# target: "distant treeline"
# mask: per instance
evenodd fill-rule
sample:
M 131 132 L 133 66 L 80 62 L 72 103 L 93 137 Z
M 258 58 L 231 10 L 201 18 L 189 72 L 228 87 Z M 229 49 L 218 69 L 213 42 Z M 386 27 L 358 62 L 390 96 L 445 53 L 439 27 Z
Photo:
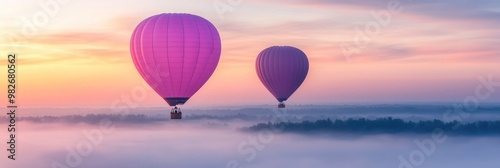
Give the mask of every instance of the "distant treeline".
M 360 119 L 334 120 L 328 119 L 313 121 L 292 122 L 266 123 L 262 123 L 246 128 L 242 129 L 246 131 L 255 131 L 266 130 L 271 128 L 278 129 L 285 133 L 343 133 L 366 134 L 395 134 L 399 133 L 422 134 L 431 133 L 438 128 L 450 134 L 461 135 L 500 135 L 500 121 L 479 121 L 468 123 L 461 123 L 457 121 L 449 122 L 444 122 L 440 120 L 418 121 L 419 122 L 409 121 L 389 117 L 370 120 L 372 119 L 358 118 Z
M 299 119 L 293 116 L 285 119 L 287 122 L 280 122 L 272 123 L 270 122 L 257 124 L 253 126 L 241 129 L 248 131 L 258 131 L 273 128 L 282 128 L 282 132 L 297 133 L 343 133 L 366 134 L 388 134 L 407 133 L 420 134 L 431 133 L 438 128 L 450 134 L 465 135 L 500 135 L 500 121 L 478 121 L 465 123 L 461 123 L 456 121 L 450 122 L 444 122 L 440 120 L 429 120 L 413 121 L 400 119 L 396 119 L 391 117 L 374 119 L 360 118 L 338 119 L 329 119 L 312 120 L 305 117 Z M 89 114 L 87 115 L 49 116 L 23 117 L 15 118 L 19 121 L 26 121 L 40 123 L 53 123 L 57 122 L 68 123 L 82 123 L 97 124 L 103 119 L 107 119 L 114 122 L 125 123 L 143 123 L 145 124 L 171 121 L 167 115 L 159 115 L 151 116 L 143 114 L 116 115 L 112 114 Z M 220 122 L 235 120 L 261 122 L 272 121 L 273 117 L 272 115 L 259 116 L 242 114 L 236 114 L 232 115 L 188 115 L 184 117 L 182 121 L 213 120 L 218 120 L 213 124 L 220 124 Z M 0 122 L 9 122 L 9 118 L 2 116 Z

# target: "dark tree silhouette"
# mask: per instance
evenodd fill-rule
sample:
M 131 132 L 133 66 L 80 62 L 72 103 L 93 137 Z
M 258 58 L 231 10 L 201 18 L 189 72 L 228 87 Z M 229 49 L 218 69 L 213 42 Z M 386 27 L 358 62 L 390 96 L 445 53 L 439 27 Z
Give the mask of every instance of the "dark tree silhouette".
M 400 119 L 395 119 L 391 117 L 386 118 L 381 118 L 372 120 L 363 118 L 355 119 L 340 120 L 338 119 L 333 121 L 328 119 L 313 121 L 305 121 L 294 123 L 295 122 L 264 123 L 260 123 L 247 128 L 243 128 L 244 131 L 258 131 L 273 128 L 283 128 L 282 132 L 303 133 L 349 133 L 376 134 L 389 133 L 393 134 L 398 133 L 407 133 L 420 134 L 431 133 L 437 129 L 440 129 L 450 134 L 459 135 L 500 135 L 500 121 L 481 121 L 466 123 L 461 123 L 457 121 L 449 122 L 444 122 L 440 120 L 418 121 L 419 122 L 407 121 Z

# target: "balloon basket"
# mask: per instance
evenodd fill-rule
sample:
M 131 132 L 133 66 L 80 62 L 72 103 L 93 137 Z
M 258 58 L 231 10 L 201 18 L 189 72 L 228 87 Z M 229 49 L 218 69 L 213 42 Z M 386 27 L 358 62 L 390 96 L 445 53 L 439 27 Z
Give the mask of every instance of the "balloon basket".
M 172 119 L 182 119 L 182 112 L 175 113 L 171 112 L 170 117 Z
M 278 106 L 278 108 L 285 108 L 285 104 L 283 103 L 279 103 Z
M 182 119 L 182 113 L 180 108 L 176 107 L 175 107 L 173 108 L 172 109 L 170 114 L 170 118 L 173 119 Z

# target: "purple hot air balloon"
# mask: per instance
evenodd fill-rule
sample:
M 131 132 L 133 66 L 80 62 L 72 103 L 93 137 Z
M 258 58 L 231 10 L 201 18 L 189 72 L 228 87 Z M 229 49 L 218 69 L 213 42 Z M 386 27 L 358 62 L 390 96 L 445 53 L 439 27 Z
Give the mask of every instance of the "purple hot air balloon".
M 303 82 L 307 75 L 309 67 L 309 63 L 306 54 L 297 48 L 289 46 L 272 46 L 259 53 L 256 62 L 256 70 L 259 78 L 264 85 L 280 103 L 279 102 L 278 108 L 284 108 L 285 106 L 284 102 L 296 91 Z
M 165 13 L 152 16 L 144 20 L 136 27 L 131 38 L 130 47 L 132 58 L 136 68 L 144 79 L 170 106 L 174 106 L 171 112 L 171 119 L 181 119 L 181 114 L 180 109 L 176 106 L 183 104 L 203 86 L 213 73 L 218 64 L 221 52 L 221 41 L 217 30 L 214 25 L 207 20 L 199 16 L 189 14 Z

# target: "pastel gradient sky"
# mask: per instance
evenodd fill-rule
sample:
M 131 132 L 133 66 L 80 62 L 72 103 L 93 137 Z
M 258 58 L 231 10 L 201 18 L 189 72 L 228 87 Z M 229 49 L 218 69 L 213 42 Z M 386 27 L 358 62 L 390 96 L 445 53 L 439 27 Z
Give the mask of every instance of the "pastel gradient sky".
M 388 0 L 243 0 L 235 5 L 222 0 L 159 1 L 155 0 L 90 0 L 84 1 L 70 0 L 55 7 L 46 8 L 39 4 L 53 0 L 25 0 L 20 1 L 2 1 L 0 15 L 0 53 L 5 56 L 10 50 L 19 53 L 19 103 L 25 106 L 40 107 L 109 107 L 113 102 L 129 95 L 134 88 L 145 84 L 133 65 L 129 52 L 129 41 L 132 31 L 138 23 L 149 16 L 161 13 L 192 13 L 210 20 L 218 29 L 222 39 L 223 50 L 219 64 L 211 79 L 188 102 L 186 106 L 206 106 L 276 104 L 276 101 L 260 82 L 255 72 L 254 64 L 257 54 L 265 48 L 274 45 L 290 45 L 300 48 L 308 55 L 310 62 L 310 72 L 302 86 L 289 100 L 287 104 L 325 104 L 375 102 L 438 102 L 460 101 L 472 94 L 479 83 L 478 77 L 491 75 L 500 82 L 500 1 L 494 0 L 420 0 L 416 1 L 400 0 L 402 11 L 391 15 L 391 21 L 376 34 L 370 36 L 371 42 L 348 60 L 339 44 L 351 44 L 357 33 L 356 29 L 364 30 L 365 25 L 374 21 L 371 11 L 387 10 Z M 139 106 L 168 106 L 153 90 L 148 89 L 146 99 L 138 102 Z M 221 8 L 228 10 L 221 15 L 214 3 L 228 5 Z M 488 101 L 500 101 L 500 93 L 495 93 Z M 48 20 L 45 24 L 41 13 L 48 13 L 43 9 L 49 9 Z M 27 24 L 33 24 L 34 29 L 26 29 Z M 4 58 L 1 67 L 7 65 Z M 38 21 L 33 22 L 33 16 L 37 17 Z M 2 95 L 6 94 L 3 88 Z

